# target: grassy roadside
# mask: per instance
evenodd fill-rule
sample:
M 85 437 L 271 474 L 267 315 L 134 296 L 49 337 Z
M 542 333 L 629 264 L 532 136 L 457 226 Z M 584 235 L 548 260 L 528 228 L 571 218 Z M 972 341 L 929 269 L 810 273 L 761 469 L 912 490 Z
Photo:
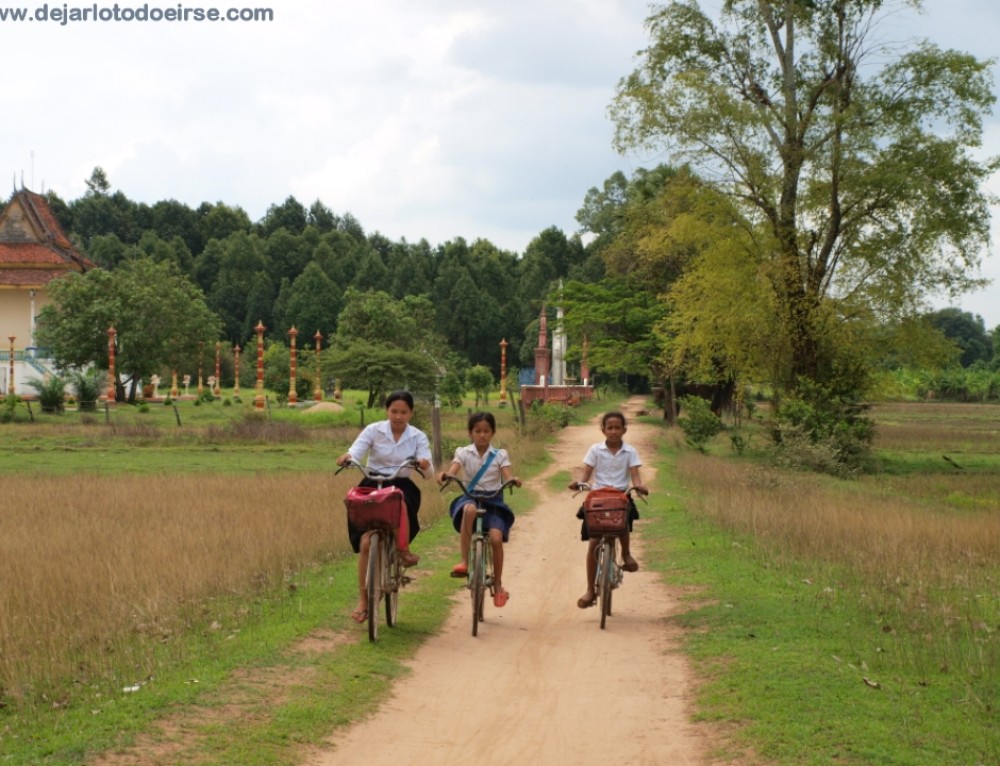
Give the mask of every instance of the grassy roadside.
M 667 582 L 686 590 L 688 608 L 672 621 L 682 628 L 683 645 L 701 679 L 697 704 L 699 718 L 723 724 L 732 732 L 729 749 L 716 754 L 720 759 L 750 752 L 758 760 L 781 765 L 874 764 L 893 766 L 985 765 L 1000 763 L 1000 731 L 997 706 L 997 667 L 988 667 L 995 652 L 996 623 L 960 645 L 940 635 L 922 634 L 912 625 L 894 624 L 895 616 L 872 608 L 871 588 L 843 563 L 776 555 L 752 536 L 723 531 L 696 511 L 699 506 L 677 469 L 678 453 L 664 449 L 657 491 L 641 529 L 649 560 Z M 956 648 L 979 655 L 971 658 L 978 671 L 966 676 L 957 668 Z M 995 616 L 997 592 L 994 579 L 991 607 Z
M 456 539 L 448 521 L 439 515 L 421 531 L 416 547 L 423 558 L 415 579 L 400 598 L 400 626 L 393 630 L 382 629 L 378 645 L 369 645 L 365 629 L 350 621 L 348 613 L 356 597 L 356 558 L 347 554 L 288 573 L 280 587 L 249 596 L 246 591 L 212 597 L 213 614 L 230 615 L 173 636 L 156 649 L 155 673 L 144 677 L 117 675 L 112 685 L 78 684 L 66 698 L 42 693 L 34 704 L 0 706 L 0 764 L 119 766 L 151 762 L 264 766 L 299 763 L 304 749 L 323 742 L 335 728 L 364 716 L 388 694 L 392 680 L 406 673 L 405 663 L 440 627 L 460 586 L 447 574 L 455 554 Z M 163 461 L 164 434 L 129 431 L 117 434 L 129 459 L 112 470 L 113 476 L 170 472 L 178 478 L 200 473 L 187 461 Z M 57 453 L 76 438 L 81 447 L 68 453 L 68 461 L 81 469 L 94 466 L 96 439 L 67 429 L 66 433 L 17 434 L 22 449 L 30 439 L 45 452 Z M 518 473 L 525 478 L 543 469 L 548 463 L 544 436 L 519 442 L 514 450 Z M 287 446 L 306 460 L 297 462 L 298 469 L 320 466 L 342 447 L 296 436 Z M 230 474 L 246 460 L 245 444 L 235 460 L 231 444 L 222 443 L 202 454 L 213 464 L 208 472 Z M 285 450 L 275 453 L 265 444 L 257 470 L 283 471 Z M 17 475 L 50 476 L 51 461 L 33 455 Z M 464 413 L 452 413 L 445 435 L 454 441 L 463 439 Z M 534 503 L 529 492 L 519 491 L 509 500 L 517 512 L 528 512 Z M 183 437 L 199 453 L 204 432 Z M 576 419 L 589 418 L 591 411 L 582 407 Z M 426 486 L 425 497 L 436 493 L 433 485 Z

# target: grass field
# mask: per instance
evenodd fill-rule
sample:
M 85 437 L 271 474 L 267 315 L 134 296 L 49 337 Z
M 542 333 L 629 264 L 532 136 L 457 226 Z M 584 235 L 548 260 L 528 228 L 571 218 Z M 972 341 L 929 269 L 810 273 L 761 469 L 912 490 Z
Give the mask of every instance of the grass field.
M 701 702 L 704 717 L 736 725 L 736 740 L 769 762 L 781 764 L 1000 764 L 1000 453 L 1000 407 L 914 404 L 877 407 L 877 446 L 884 470 L 853 482 L 779 471 L 756 459 L 733 459 L 720 436 L 709 455 L 667 450 L 674 496 L 662 524 L 646 531 L 668 549 L 662 567 L 670 580 L 695 588 L 691 610 L 680 618 L 689 648 L 705 678 Z
M 340 499 L 353 477 L 332 475 L 332 462 L 359 429 L 361 410 L 315 415 L 275 407 L 265 419 L 220 404 L 188 405 L 177 414 L 170 407 L 47 416 L 0 426 L 0 475 L 6 500 L 0 523 L 0 764 L 96 764 L 94 753 L 149 731 L 167 711 L 194 705 L 204 719 L 189 722 L 205 732 L 196 753 L 175 754 L 174 763 L 292 764 L 294 749 L 371 708 L 403 669 L 400 662 L 437 629 L 447 609 L 448 578 L 431 574 L 407 595 L 407 624 L 367 653 L 348 643 L 317 664 L 294 647 L 325 626 L 335 646 L 353 595 L 353 557 L 347 556 Z M 717 758 L 745 752 L 762 764 L 994 765 L 1000 762 L 1000 489 L 1000 407 L 909 403 L 876 408 L 881 472 L 852 482 L 777 470 L 759 453 L 732 454 L 724 433 L 703 454 L 685 450 L 676 432 L 664 434 L 659 483 L 640 524 L 649 564 L 690 595 L 686 612 L 675 619 L 702 679 L 698 713 L 730 733 Z M 247 666 L 282 680 L 281 704 L 249 683 L 243 723 L 212 721 L 211 708 L 233 702 L 219 691 Z M 546 430 L 528 435 L 515 429 L 512 415 L 491 407 L 502 423 L 499 438 L 524 476 L 545 464 Z M 454 546 L 441 495 L 426 491 L 421 555 L 446 559 Z M 443 432 L 451 449 L 464 439 L 465 410 L 444 415 Z M 523 492 L 514 501 L 527 508 L 531 498 Z

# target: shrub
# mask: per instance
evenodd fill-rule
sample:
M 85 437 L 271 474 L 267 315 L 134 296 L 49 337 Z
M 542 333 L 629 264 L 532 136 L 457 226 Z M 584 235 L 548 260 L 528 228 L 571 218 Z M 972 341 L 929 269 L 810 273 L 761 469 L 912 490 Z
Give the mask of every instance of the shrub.
M 85 372 L 77 371 L 71 372 L 69 376 L 77 398 L 80 411 L 95 411 L 102 389 L 105 380 L 104 375 L 100 370 L 93 369 Z
M 56 375 L 47 375 L 42 379 L 31 379 L 27 384 L 37 391 L 40 405 L 43 412 L 54 413 L 63 413 L 65 408 L 65 384 L 64 379 Z
M 683 415 L 679 421 L 679 425 L 685 434 L 685 439 L 689 446 L 703 452 L 708 441 L 719 433 L 723 427 L 720 418 L 712 412 L 708 401 L 700 397 L 687 395 L 679 398 Z
M 786 398 L 777 409 L 772 436 L 781 462 L 843 476 L 873 470 L 872 448 L 875 434 L 874 422 L 866 414 L 870 407 L 847 396 L 834 393 L 821 385 L 801 380 L 797 395 Z

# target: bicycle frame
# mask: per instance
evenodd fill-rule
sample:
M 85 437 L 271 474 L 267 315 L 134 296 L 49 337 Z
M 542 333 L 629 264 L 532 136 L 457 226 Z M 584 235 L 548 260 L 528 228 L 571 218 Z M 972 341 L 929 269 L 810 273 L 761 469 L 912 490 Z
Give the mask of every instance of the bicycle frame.
M 379 623 L 378 610 L 378 601 L 384 601 L 386 625 L 393 628 L 397 623 L 399 590 L 411 581 L 403 572 L 397 549 L 396 529 L 389 524 L 373 523 L 363 532 L 368 541 L 368 564 L 366 572 L 366 586 L 368 601 L 368 623 L 369 641 L 377 641 Z M 397 478 L 404 469 L 416 470 L 420 475 L 424 475 L 415 460 L 415 458 L 387 473 L 376 471 L 354 461 L 349 461 L 339 468 L 335 475 L 347 468 L 357 468 L 366 479 L 376 482 L 377 488 L 382 489 L 385 482 Z
M 452 476 L 447 476 L 442 492 L 451 481 L 458 484 L 463 494 L 475 503 L 477 513 L 470 543 L 469 562 L 466 586 L 470 591 L 472 602 L 472 637 L 478 636 L 479 623 L 484 621 L 484 607 L 486 591 L 490 592 L 491 597 L 495 595 L 495 588 L 492 545 L 487 531 L 484 526 L 484 517 L 487 510 L 484 505 L 485 501 L 492 498 L 515 485 L 515 480 L 510 480 L 503 483 L 497 492 L 485 493 L 470 491 L 462 480 Z
M 618 544 L 619 535 L 605 534 L 597 538 L 597 544 L 593 552 L 596 562 L 596 569 L 594 587 L 600 606 L 600 628 L 605 630 L 607 618 L 612 614 L 613 592 L 621 586 L 624 578 L 624 571 L 620 548 Z M 578 481 L 575 495 L 582 491 L 591 491 L 592 487 L 588 484 Z M 631 500 L 636 492 L 635 488 L 631 487 L 622 493 Z

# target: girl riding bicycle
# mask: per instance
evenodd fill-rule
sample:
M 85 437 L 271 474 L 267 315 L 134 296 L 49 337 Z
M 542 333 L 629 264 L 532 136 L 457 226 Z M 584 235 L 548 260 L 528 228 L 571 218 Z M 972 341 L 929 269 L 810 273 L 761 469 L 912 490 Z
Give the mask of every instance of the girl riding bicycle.
M 606 439 L 591 446 L 584 459 L 580 480 L 569 484 L 569 489 L 578 490 L 580 483 L 589 484 L 592 489 L 613 488 L 624 492 L 630 485 L 641 494 L 648 495 L 648 490 L 641 482 L 639 469 L 642 463 L 635 449 L 622 440 L 627 430 L 625 416 L 619 412 L 607 412 L 601 419 L 601 429 Z M 585 521 L 581 529 L 581 538 L 589 541 L 586 561 L 587 591 L 577 602 L 578 608 L 587 608 L 595 605 L 597 598 L 595 586 L 596 566 L 595 552 L 600 540 L 589 537 Z M 624 571 L 637 572 L 639 565 L 630 552 L 630 533 L 633 522 L 639 515 L 633 501 L 629 497 L 628 530 L 620 538 Z M 581 520 L 584 516 L 582 506 L 577 515 Z
M 483 503 L 487 510 L 484 519 L 484 528 L 488 529 L 493 553 L 494 579 L 495 588 L 494 605 L 503 608 L 510 595 L 502 586 L 503 545 L 508 539 L 510 529 L 514 522 L 514 512 L 503 502 L 501 484 L 512 479 L 519 488 L 522 481 L 512 475 L 510 460 L 506 450 L 491 447 L 491 443 L 496 431 L 496 422 L 492 413 L 478 412 L 469 416 L 468 429 L 473 444 L 457 448 L 449 471 L 439 473 L 438 482 L 443 485 L 449 475 L 458 476 L 461 471 L 467 479 L 466 485 L 470 491 L 498 493 Z M 453 577 L 467 577 L 470 544 L 477 513 L 476 503 L 465 494 L 451 503 L 450 512 L 455 529 L 460 533 L 460 549 L 461 561 L 451 571 Z
M 428 437 L 420 430 L 409 424 L 414 412 L 414 400 L 409 391 L 399 390 L 389 394 L 385 401 L 387 420 L 375 422 L 363 429 L 346 453 L 337 458 L 336 463 L 341 466 L 352 460 L 359 463 L 367 454 L 367 467 L 372 470 L 391 471 L 414 457 L 422 470 L 429 470 L 431 466 L 431 454 Z M 420 558 L 409 550 L 409 544 L 420 530 L 418 516 L 421 500 L 420 490 L 412 480 L 407 469 L 400 473 L 400 477 L 383 483 L 387 486 L 397 486 L 403 491 L 407 513 L 401 514 L 397 542 L 401 563 L 407 567 L 416 565 Z M 366 579 L 368 555 L 368 535 L 354 527 L 348 519 L 348 534 L 353 550 L 358 554 L 359 601 L 351 616 L 358 623 L 366 622 L 369 605 L 367 600 Z M 358 486 L 377 486 L 376 482 L 365 478 Z

